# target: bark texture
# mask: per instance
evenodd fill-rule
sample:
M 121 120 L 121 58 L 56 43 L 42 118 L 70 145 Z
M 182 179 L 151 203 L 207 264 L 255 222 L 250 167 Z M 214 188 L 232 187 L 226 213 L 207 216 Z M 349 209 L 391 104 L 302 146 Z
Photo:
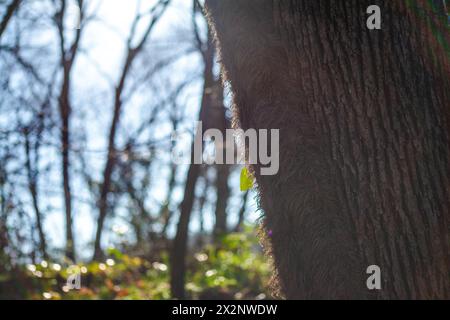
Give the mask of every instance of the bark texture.
M 286 298 L 356 298 L 409 299 L 450 298 L 450 203 L 449 111 L 450 105 L 449 30 L 444 28 L 442 3 L 438 1 L 311 0 L 210 0 L 205 4 L 219 44 L 224 72 L 232 87 L 237 125 L 245 129 L 280 129 L 280 172 L 275 176 L 257 176 L 261 206 L 265 213 L 265 225 L 271 235 L 270 240 L 280 291 Z M 382 291 L 369 291 L 366 286 L 366 267 L 374 264 L 380 266 L 382 273 Z M 382 30 L 368 30 L 366 8 L 374 4 L 380 5 L 382 14 Z M 441 3 L 441 7 L 430 4 Z

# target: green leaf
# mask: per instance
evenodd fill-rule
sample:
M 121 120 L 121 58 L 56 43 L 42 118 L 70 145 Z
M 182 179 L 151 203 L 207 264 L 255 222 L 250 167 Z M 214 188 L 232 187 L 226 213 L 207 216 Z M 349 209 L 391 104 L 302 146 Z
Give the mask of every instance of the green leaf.
M 253 188 L 254 184 L 254 178 L 252 174 L 250 173 L 246 167 L 244 167 L 241 172 L 240 179 L 240 190 L 243 192 L 247 191 Z

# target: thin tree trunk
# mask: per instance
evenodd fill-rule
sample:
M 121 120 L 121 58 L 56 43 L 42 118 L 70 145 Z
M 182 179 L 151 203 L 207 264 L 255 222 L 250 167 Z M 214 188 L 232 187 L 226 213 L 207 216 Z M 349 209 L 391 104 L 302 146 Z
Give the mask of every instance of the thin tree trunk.
M 164 222 L 163 227 L 161 231 L 161 237 L 163 238 L 167 238 L 167 231 L 169 227 L 173 214 L 172 210 L 170 208 L 170 203 L 172 200 L 173 195 L 176 184 L 176 179 L 177 167 L 176 165 L 172 165 L 170 175 L 168 186 L 168 191 L 166 199 L 164 204 L 163 205 L 160 210 L 159 217 L 162 217 Z M 173 144 L 172 146 L 172 151 L 173 149 Z
M 185 299 L 185 288 L 186 260 L 189 224 L 195 197 L 195 188 L 199 175 L 201 165 L 195 164 L 193 160 L 188 171 L 183 200 L 180 207 L 180 215 L 177 227 L 177 232 L 172 244 L 171 261 L 171 290 L 173 298 L 181 299 Z M 206 113 L 212 102 L 212 89 L 215 83 L 213 74 L 214 48 L 208 36 L 208 48 L 204 55 L 205 59 L 204 72 L 204 87 L 199 119 L 206 124 Z M 202 140 L 203 132 L 196 132 L 198 136 L 194 137 L 195 140 Z M 191 159 L 194 160 L 194 143 L 191 148 Z
M 125 187 L 129 197 L 133 204 L 132 209 L 133 213 L 131 213 L 131 224 L 134 228 L 136 239 L 136 247 L 142 247 L 143 242 L 148 239 L 146 234 L 144 234 L 144 229 L 147 234 L 148 227 L 146 226 L 152 224 L 151 217 L 145 207 L 144 198 L 136 189 L 133 183 L 135 177 L 133 167 L 133 163 L 129 162 L 122 164 L 121 175 L 124 181 Z M 125 152 L 132 158 L 134 154 L 133 147 L 129 143 L 125 149 Z
M 38 194 L 37 179 L 37 175 L 36 171 L 32 168 L 31 153 L 30 133 L 28 128 L 26 128 L 24 133 L 25 137 L 25 165 L 27 173 L 28 184 L 28 188 L 31 196 L 33 208 L 35 213 L 36 219 L 36 224 L 38 232 L 39 240 L 39 249 L 43 258 L 48 259 L 46 240 L 45 234 L 43 228 L 42 214 L 39 205 Z
M 260 176 L 257 165 L 255 169 L 267 231 L 271 231 L 270 238 L 281 291 L 288 298 L 387 298 L 407 299 L 450 298 L 450 180 L 449 131 L 450 74 L 448 45 L 450 31 L 443 25 L 444 17 L 441 4 L 434 14 L 428 1 L 310 0 L 209 0 L 209 11 L 220 45 L 222 63 L 232 87 L 240 125 L 245 129 L 280 129 L 280 172 L 274 176 Z M 366 267 L 377 264 L 382 270 L 382 290 L 369 291 L 366 285 Z M 373 4 L 380 5 L 382 14 L 382 30 L 368 30 L 366 9 Z
M 69 79 L 65 77 L 62 92 L 60 98 L 60 112 L 62 124 L 61 129 L 62 160 L 62 172 L 65 208 L 66 228 L 66 257 L 74 261 L 75 260 L 73 231 L 72 208 L 71 182 L 70 175 L 70 149 L 71 145 L 70 130 L 70 118 L 71 108 L 69 100 Z
M 195 200 L 196 204 L 195 205 L 198 211 L 199 229 L 197 235 L 197 240 L 195 244 L 196 250 L 200 250 L 203 248 L 205 240 L 205 230 L 204 217 L 205 215 L 204 208 L 207 201 L 207 196 L 210 186 L 210 181 L 207 176 L 208 166 L 202 166 L 199 178 L 199 180 L 203 180 L 204 185 L 202 190 L 200 194 Z
M 248 191 L 244 194 L 241 207 L 238 214 L 238 220 L 235 226 L 234 231 L 234 232 L 238 232 L 242 231 L 242 228 L 244 224 L 245 218 L 246 209 L 248 198 L 250 192 Z
M 217 177 L 216 186 L 217 198 L 215 210 L 215 217 L 216 219 L 213 232 L 215 237 L 219 237 L 224 234 L 228 231 L 227 226 L 227 212 L 226 212 L 228 200 L 230 195 L 230 192 L 228 184 L 228 180 L 230 173 L 230 167 L 227 165 L 217 165 Z
M 22 0 L 13 0 L 9 5 L 6 10 L 6 12 L 0 23 L 0 40 L 9 23 L 14 14 L 18 9 L 20 5 L 21 1 Z
M 73 231 L 72 197 L 71 186 L 70 165 L 71 133 L 70 128 L 72 108 L 70 99 L 72 71 L 78 51 L 81 38 L 82 28 L 77 29 L 75 33 L 75 38 L 68 48 L 66 48 L 66 40 L 64 23 L 66 14 L 67 5 L 65 0 L 60 0 L 60 7 L 55 16 L 56 25 L 58 30 L 60 44 L 60 56 L 63 73 L 62 83 L 58 101 L 59 107 L 59 112 L 61 123 L 60 132 L 62 160 L 61 167 L 63 188 L 64 192 L 66 235 L 66 243 L 65 256 L 75 262 L 75 243 Z M 83 0 L 78 0 L 78 5 L 81 13 L 83 6 Z
M 101 247 L 101 241 L 105 220 L 108 210 L 108 196 L 110 192 L 111 183 L 113 170 L 116 163 L 116 154 L 115 141 L 120 118 L 122 105 L 121 96 L 123 89 L 125 76 L 116 90 L 116 95 L 114 107 L 114 114 L 110 129 L 109 137 L 107 158 L 103 174 L 103 182 L 101 187 L 100 196 L 98 204 L 99 208 L 99 215 L 97 223 L 97 228 L 94 246 L 94 254 L 93 259 L 98 260 L 102 258 L 103 253 Z M 129 69 L 131 61 L 127 59 L 125 70 Z
M 180 209 L 180 217 L 178 222 L 176 235 L 173 241 L 171 256 L 171 289 L 173 298 L 180 299 L 185 299 L 185 289 L 186 259 L 189 223 L 195 195 L 195 188 L 201 165 L 191 164 L 188 173 L 184 196 Z
M 103 254 L 101 247 L 101 241 L 105 219 L 109 209 L 108 204 L 108 198 L 110 191 L 112 180 L 112 176 L 116 163 L 116 148 L 115 144 L 117 132 L 121 116 L 122 107 L 123 105 L 122 96 L 126 80 L 135 58 L 138 53 L 136 49 L 129 48 L 127 56 L 118 86 L 116 87 L 115 94 L 115 99 L 113 111 L 113 118 L 112 120 L 108 138 L 108 147 L 106 163 L 103 172 L 103 182 L 101 186 L 100 195 L 98 203 L 99 211 L 99 215 L 97 223 L 97 229 L 94 244 L 94 251 L 93 260 L 98 260 L 102 258 Z
M 161 207 L 158 215 L 163 222 L 163 226 L 161 232 L 161 238 L 167 240 L 167 231 L 171 222 L 173 216 L 173 212 L 170 208 L 170 204 L 172 200 L 173 194 L 175 190 L 176 184 L 176 180 L 178 167 L 176 163 L 171 163 L 170 176 L 168 180 L 168 190 L 165 202 Z M 173 114 L 170 115 L 173 132 L 176 132 L 178 128 L 179 122 L 178 116 L 176 114 L 176 104 L 174 104 Z M 172 139 L 171 144 L 171 150 L 174 150 L 176 146 L 176 141 Z
M 171 0 L 159 0 L 151 10 L 152 17 L 141 39 L 136 46 L 131 46 L 136 35 L 137 27 L 143 15 L 138 14 L 135 18 L 131 30 L 127 45 L 127 50 L 125 62 L 121 73 L 120 78 L 115 90 L 115 96 L 113 110 L 113 116 L 109 132 L 108 143 L 107 157 L 103 173 L 103 182 L 101 186 L 100 195 L 98 202 L 99 214 L 97 222 L 97 228 L 94 243 L 94 249 L 93 260 L 98 260 L 103 256 L 103 252 L 101 248 L 101 242 L 105 220 L 109 210 L 108 203 L 108 198 L 110 191 L 112 180 L 112 175 L 116 165 L 116 138 L 121 116 L 123 104 L 123 93 L 129 73 L 136 58 L 142 51 L 149 38 L 154 27 L 165 11 Z
M 185 188 L 184 197 L 180 207 L 180 215 L 177 227 L 176 235 L 173 241 L 171 253 L 171 287 L 172 297 L 178 299 L 186 299 L 185 292 L 186 259 L 188 244 L 188 237 L 189 225 L 194 202 L 195 196 L 195 189 L 202 165 L 195 164 L 191 164 L 188 171 Z M 192 145 L 192 151 L 194 148 Z
M 228 185 L 228 181 L 230 174 L 230 165 L 220 164 L 216 166 L 217 175 L 216 182 L 216 187 L 217 197 L 215 209 L 215 219 L 216 217 L 213 234 L 216 239 L 227 232 L 227 206 L 230 194 L 230 190 Z M 226 131 L 230 126 L 229 122 L 226 117 L 226 109 L 224 105 L 224 94 L 222 85 L 220 80 L 216 82 L 214 89 L 214 99 L 213 104 L 208 112 L 208 118 L 212 128 L 220 130 L 225 138 L 226 135 Z M 224 160 L 226 157 L 226 148 L 227 144 L 225 142 L 222 155 Z

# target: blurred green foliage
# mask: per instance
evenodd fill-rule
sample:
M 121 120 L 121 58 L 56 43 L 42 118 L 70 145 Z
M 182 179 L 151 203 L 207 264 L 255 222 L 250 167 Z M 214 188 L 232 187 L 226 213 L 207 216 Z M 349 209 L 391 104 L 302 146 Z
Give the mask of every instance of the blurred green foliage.
M 158 261 L 147 261 L 139 257 L 131 257 L 115 249 L 108 249 L 108 257 L 104 262 L 72 265 L 65 262 L 51 262 L 43 261 L 38 264 L 31 264 L 24 266 L 16 266 L 13 270 L 3 271 L 0 275 L 0 299 L 19 299 L 138 299 L 170 299 L 168 256 L 167 251 L 160 254 Z M 249 228 L 245 232 L 229 234 L 220 238 L 215 245 L 208 245 L 199 252 L 191 253 L 188 257 L 188 268 L 186 288 L 189 298 L 196 299 L 213 299 L 218 298 L 241 299 L 263 299 L 269 297 L 267 286 L 270 270 L 265 258 L 261 252 L 255 234 Z M 81 288 L 71 290 L 67 285 L 67 279 L 74 271 L 81 274 L 80 280 Z

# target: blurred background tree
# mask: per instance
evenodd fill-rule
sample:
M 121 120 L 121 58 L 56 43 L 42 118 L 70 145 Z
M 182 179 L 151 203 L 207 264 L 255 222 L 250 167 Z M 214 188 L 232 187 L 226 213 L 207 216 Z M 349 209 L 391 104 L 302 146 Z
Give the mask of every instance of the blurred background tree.
M 239 298 L 266 298 L 268 268 L 254 235 L 258 220 L 252 192 L 244 193 L 239 190 L 239 166 L 215 165 L 178 165 L 171 160 L 173 149 L 190 155 L 195 132 L 194 123 L 201 119 L 204 130 L 215 128 L 223 131 L 231 126 L 228 90 L 222 86 L 214 48 L 200 2 L 176 0 L 133 1 L 107 0 L 1 0 L 0 5 L 0 298 L 71 299 L 114 299 L 205 298 L 224 297 Z M 82 290 L 69 290 L 65 285 L 70 267 L 75 265 L 81 269 Z M 205 142 L 205 156 L 211 151 L 210 144 Z M 183 138 L 173 140 L 174 132 Z

